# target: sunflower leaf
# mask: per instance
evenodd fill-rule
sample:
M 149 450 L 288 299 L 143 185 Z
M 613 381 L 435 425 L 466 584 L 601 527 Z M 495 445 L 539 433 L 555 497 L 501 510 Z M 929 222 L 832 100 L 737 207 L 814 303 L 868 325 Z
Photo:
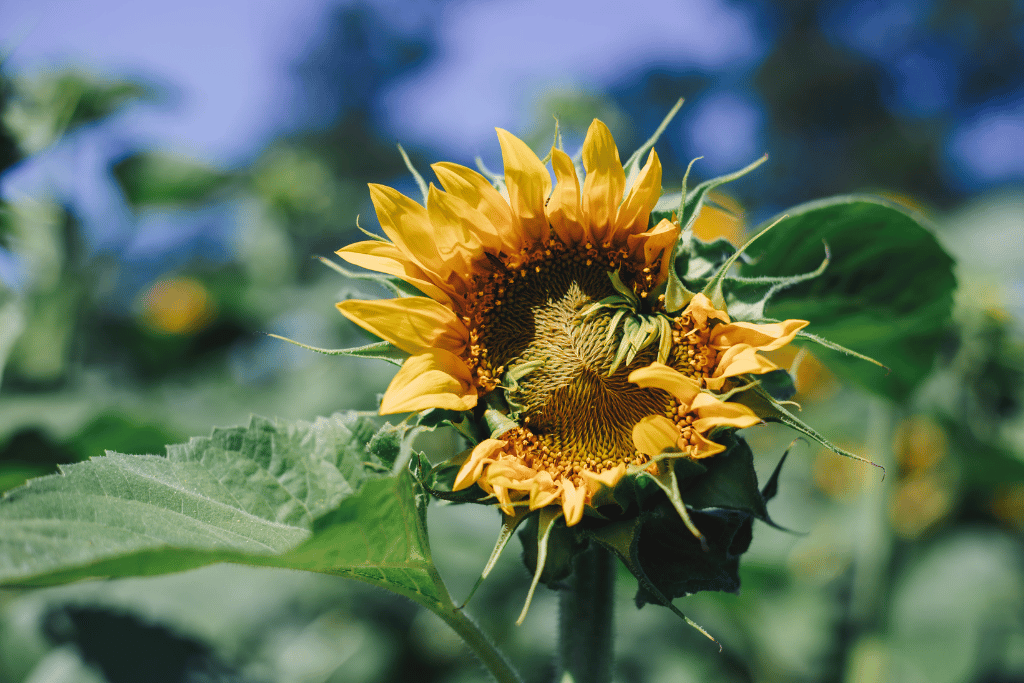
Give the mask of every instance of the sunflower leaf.
M 956 283 L 952 260 L 920 218 L 889 202 L 868 196 L 843 196 L 806 204 L 787 211 L 788 216 L 749 250 L 753 261 L 740 267 L 743 277 L 777 276 L 811 271 L 819 262 L 822 240 L 831 249 L 831 264 L 821 276 L 779 291 L 764 308 L 768 318 L 810 320 L 809 330 L 835 344 L 854 349 L 893 370 L 887 374 L 865 365 L 858 359 L 830 350 L 822 351 L 822 359 L 839 374 L 880 395 L 903 401 L 926 377 L 947 334 Z

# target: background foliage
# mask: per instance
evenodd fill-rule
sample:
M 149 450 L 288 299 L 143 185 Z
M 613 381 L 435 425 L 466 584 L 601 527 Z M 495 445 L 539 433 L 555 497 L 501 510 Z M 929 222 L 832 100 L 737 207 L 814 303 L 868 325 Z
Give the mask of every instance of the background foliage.
M 848 280 L 843 242 L 830 239 L 833 261 L 824 278 L 790 290 L 768 314 L 786 318 L 786 306 L 819 307 L 814 330 L 880 358 L 897 356 L 889 375 L 812 350 L 795 369 L 803 419 L 843 447 L 887 465 L 888 477 L 800 442 L 794 446 L 769 513 L 794 536 L 755 522 L 753 543 L 740 568 L 743 592 L 681 598 L 680 607 L 724 643 L 724 654 L 666 612 L 632 607 L 635 584 L 624 570 L 617 599 L 619 680 L 824 681 L 1013 681 L 1024 677 L 1024 466 L 1021 207 L 1022 162 L 1004 150 L 1019 139 L 1024 45 L 1019 3 L 911 3 L 738 3 L 761 35 L 761 51 L 712 66 L 661 59 L 611 76 L 599 86 L 546 86 L 518 114 L 518 128 L 539 148 L 550 143 L 551 113 L 557 113 L 570 148 L 594 115 L 609 122 L 624 154 L 644 140 L 679 95 L 688 104 L 658 148 L 670 186 L 693 156 L 708 154 L 693 170 L 702 179 L 771 153 L 767 166 L 727 187 L 700 219 L 703 236 L 732 239 L 785 208 L 834 194 L 877 193 L 923 214 L 958 263 L 955 319 L 903 319 L 900 308 L 924 290 L 950 284 L 913 276 L 943 256 L 908 244 L 913 259 L 890 260 L 884 235 L 864 234 L 877 248 L 870 272 Z M 366 337 L 335 314 L 333 302 L 349 296 L 378 296 L 372 285 L 342 278 L 314 260 L 359 237 L 354 222 L 374 226 L 364 183 L 387 182 L 415 191 L 392 141 L 406 142 L 386 99 L 396 84 L 428 74 L 446 47 L 440 8 L 413 25 L 392 21 L 386 9 L 371 4 L 335 7 L 295 64 L 294 107 L 309 123 L 257 144 L 250 158 L 227 164 L 111 136 L 130 113 L 173 100 L 173 89 L 154 80 L 74 66 L 51 70 L 0 69 L 0 490 L 110 451 L 161 456 L 165 446 L 217 430 L 204 448 L 233 433 L 282 423 L 248 421 L 251 413 L 295 421 L 372 408 L 393 371 L 385 362 L 312 355 L 261 334 L 273 332 L 325 347 L 356 346 Z M 361 583 L 279 569 L 218 565 L 162 577 L 0 591 L 0 681 L 63 681 L 165 680 L 298 681 L 478 680 L 481 672 L 459 640 L 427 610 Z M 529 582 L 514 544 L 468 607 L 533 681 L 547 676 L 555 615 L 552 594 L 540 594 L 523 629 L 512 626 Z M 432 553 L 455 600 L 469 594 L 499 525 L 495 513 L 472 506 L 432 506 L 429 511 Z M 822 260 L 816 238 L 809 253 L 789 249 L 782 230 L 755 250 L 750 274 L 789 274 L 813 270 Z M 764 482 L 794 434 L 775 425 L 747 431 Z M 316 532 L 310 517 L 339 503 L 304 493 L 309 518 L 272 508 L 260 513 L 299 536 Z M 406 145 L 418 167 L 448 157 L 469 164 L 473 155 L 445 140 Z M 730 158 L 728 144 L 753 111 L 753 158 Z M 17 562 L 21 539 L 0 522 L 0 568 Z M 438 430 L 420 441 L 434 461 L 451 454 L 455 439 Z M 187 448 L 145 462 L 166 474 L 189 463 Z M 868 297 L 886 313 L 851 321 L 843 307 Z M 494 166 L 498 149 L 491 139 L 480 152 Z

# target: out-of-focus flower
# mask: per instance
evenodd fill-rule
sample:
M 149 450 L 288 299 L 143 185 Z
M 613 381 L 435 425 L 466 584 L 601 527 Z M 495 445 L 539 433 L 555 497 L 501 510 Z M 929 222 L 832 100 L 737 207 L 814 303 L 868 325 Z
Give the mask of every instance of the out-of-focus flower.
M 198 280 L 187 277 L 175 277 L 157 281 L 141 296 L 142 318 L 145 325 L 158 333 L 172 335 L 188 335 L 199 331 L 208 325 L 215 317 L 215 306 L 213 300 L 205 286 Z

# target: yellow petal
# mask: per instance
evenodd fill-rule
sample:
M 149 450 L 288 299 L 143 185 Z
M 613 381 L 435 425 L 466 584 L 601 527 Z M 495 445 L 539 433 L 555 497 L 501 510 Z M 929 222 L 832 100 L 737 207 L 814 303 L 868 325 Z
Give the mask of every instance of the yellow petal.
M 763 374 L 779 368 L 775 364 L 758 354 L 758 349 L 745 344 L 737 344 L 726 349 L 719 359 L 712 378 L 727 378 L 749 373 L 756 374 Z
M 395 299 L 367 301 L 359 300 L 349 300 L 337 303 L 337 309 L 350 320 L 371 333 L 393 344 L 402 350 L 415 356 L 433 348 L 441 348 L 461 356 L 469 339 L 469 331 L 461 320 L 446 306 L 426 297 L 407 297 Z
M 745 344 L 763 351 L 775 350 L 791 342 L 798 331 L 807 326 L 810 322 L 802 320 L 791 319 L 776 323 L 764 324 L 757 324 L 745 322 L 737 322 L 716 327 L 711 337 L 711 344 L 714 349 L 725 349 L 736 344 Z
M 486 466 L 493 462 L 495 458 L 508 443 L 497 439 L 486 439 L 475 446 L 470 456 L 460 469 L 455 479 L 452 487 L 454 491 L 462 490 L 474 484 L 481 476 Z
M 691 433 L 691 439 L 696 441 L 697 445 L 690 447 L 688 455 L 695 459 L 699 459 L 711 456 L 723 452 L 726 446 L 710 440 L 700 433 L 696 431 Z
M 549 505 L 559 498 L 561 490 L 555 483 L 549 472 L 540 470 L 532 480 L 529 495 L 529 506 L 532 511 Z
M 669 393 L 681 403 L 688 406 L 696 396 L 700 394 L 700 387 L 696 381 L 661 363 L 654 363 L 650 365 L 633 371 L 629 376 L 629 381 L 638 385 L 643 388 L 655 388 L 663 390 Z
M 469 280 L 473 273 L 473 264 L 483 257 L 485 249 L 497 254 L 501 248 L 501 243 L 493 228 L 483 214 L 457 198 L 439 190 L 432 183 L 428 191 L 427 212 L 432 226 L 437 250 L 440 257 L 451 271 L 462 280 Z
M 556 234 L 566 244 L 572 246 L 587 241 L 590 237 L 582 218 L 582 212 L 580 200 L 580 187 L 574 164 L 567 154 L 553 147 L 551 161 L 557 182 L 546 207 L 547 217 Z
M 531 243 L 545 242 L 549 237 L 549 226 L 544 208 L 545 202 L 551 190 L 551 178 L 545 166 L 527 144 L 507 131 L 498 127 L 497 131 L 504 161 L 505 179 L 511 209 L 514 216 L 518 217 L 521 231 Z
M 446 191 L 453 196 L 457 197 L 482 213 L 493 228 L 503 246 L 501 250 L 508 254 L 518 252 L 522 245 L 522 239 L 508 203 L 483 175 L 465 166 L 448 162 L 433 164 L 432 168 Z
M 739 428 L 746 428 L 760 423 L 761 419 L 747 406 L 732 402 L 723 402 L 707 393 L 703 393 L 694 399 L 691 409 L 699 416 L 692 424 L 693 428 L 699 432 L 705 432 L 715 427 L 722 426 L 729 426 Z
M 443 349 L 434 349 L 407 359 L 393 379 L 383 397 L 380 415 L 407 412 L 416 412 L 430 408 L 439 408 L 460 411 L 472 409 L 477 404 L 477 391 L 468 366 L 457 356 Z
M 616 230 L 620 234 L 637 234 L 647 229 L 651 212 L 661 195 L 662 168 L 656 152 L 652 148 L 647 162 L 640 172 L 626 197 L 618 208 L 617 217 L 615 221 Z
M 437 250 L 434 233 L 425 208 L 396 190 L 387 186 L 376 184 L 369 184 L 370 195 L 383 231 L 394 244 L 408 257 L 414 259 L 423 265 L 425 269 L 438 275 L 442 280 L 446 280 L 449 274 Z
M 588 470 L 582 470 L 580 474 L 584 481 L 586 487 L 588 499 L 592 499 L 595 494 L 603 487 L 611 488 L 615 486 L 625 473 L 626 467 L 625 463 L 621 463 L 600 473 L 592 472 Z
M 656 456 L 666 450 L 679 450 L 680 430 L 673 421 L 662 415 L 650 415 L 641 419 L 634 427 L 632 431 L 632 437 L 635 448 L 641 453 L 650 456 Z
M 346 261 L 362 268 L 395 276 L 412 285 L 428 296 L 443 303 L 450 304 L 456 303 L 461 307 L 464 302 L 448 285 L 439 282 L 439 278 L 425 271 L 420 263 L 408 257 L 395 245 L 388 242 L 371 240 L 351 244 L 337 251 L 337 255 Z
M 715 308 L 712 304 L 709 298 L 702 293 L 697 293 L 689 303 L 681 315 L 689 314 L 692 320 L 698 328 L 702 328 L 706 326 L 709 319 L 716 319 L 727 323 L 731 320 L 726 312 Z
M 586 490 L 583 486 L 576 488 L 568 479 L 564 478 L 561 481 L 563 489 L 562 495 L 563 499 L 562 505 L 566 526 L 572 526 L 580 522 L 582 518 L 584 510 L 586 495 Z
M 656 284 L 664 281 L 667 275 L 676 242 L 680 233 L 680 227 L 663 218 L 654 228 L 638 234 L 628 235 L 627 240 L 627 245 L 631 254 L 636 258 L 642 258 L 643 262 L 658 273 Z
M 625 175 L 614 140 L 605 123 L 595 119 L 589 128 L 582 149 L 582 158 L 586 174 L 582 194 L 582 205 L 583 211 L 589 222 L 593 238 L 599 243 L 609 239 L 623 195 Z

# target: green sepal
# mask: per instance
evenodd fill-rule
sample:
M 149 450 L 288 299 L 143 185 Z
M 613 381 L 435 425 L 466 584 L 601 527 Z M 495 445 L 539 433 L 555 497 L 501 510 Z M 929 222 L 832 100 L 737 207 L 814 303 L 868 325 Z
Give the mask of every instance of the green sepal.
M 734 181 L 756 169 L 768 159 L 768 155 L 766 154 L 747 166 L 735 172 L 709 180 L 699 184 L 691 191 L 686 193 L 686 198 L 682 203 L 679 218 L 679 225 L 685 230 L 692 227 L 707 196 L 710 191 L 726 183 Z
M 537 551 L 534 561 L 533 577 L 524 606 L 515 624 L 520 625 L 524 622 L 537 586 L 546 569 L 551 535 L 562 515 L 562 510 L 556 506 L 546 506 L 539 511 L 535 518 L 537 522 L 536 535 L 536 547 Z M 561 562 L 561 552 L 559 559 L 555 562 Z M 527 548 L 530 544 L 524 544 Z
M 349 279 L 371 281 L 394 293 L 398 297 L 420 297 L 424 296 L 423 292 L 406 282 L 394 276 L 371 271 L 363 273 L 350 270 L 330 259 L 320 256 L 314 257 L 328 267 Z M 371 233 L 365 233 L 377 240 L 387 242 L 378 236 Z
M 683 104 L 683 98 L 679 98 L 675 104 L 666 115 L 656 130 L 643 145 L 636 149 L 623 166 L 626 176 L 626 182 L 624 188 L 624 196 L 632 187 L 639 173 L 643 156 L 655 145 Z
M 514 515 L 508 515 L 502 512 L 502 526 L 494 548 L 479 578 L 461 605 L 460 609 L 467 605 L 477 590 L 493 569 L 507 544 L 516 530 L 527 518 L 533 512 L 528 509 L 521 507 L 516 509 Z

